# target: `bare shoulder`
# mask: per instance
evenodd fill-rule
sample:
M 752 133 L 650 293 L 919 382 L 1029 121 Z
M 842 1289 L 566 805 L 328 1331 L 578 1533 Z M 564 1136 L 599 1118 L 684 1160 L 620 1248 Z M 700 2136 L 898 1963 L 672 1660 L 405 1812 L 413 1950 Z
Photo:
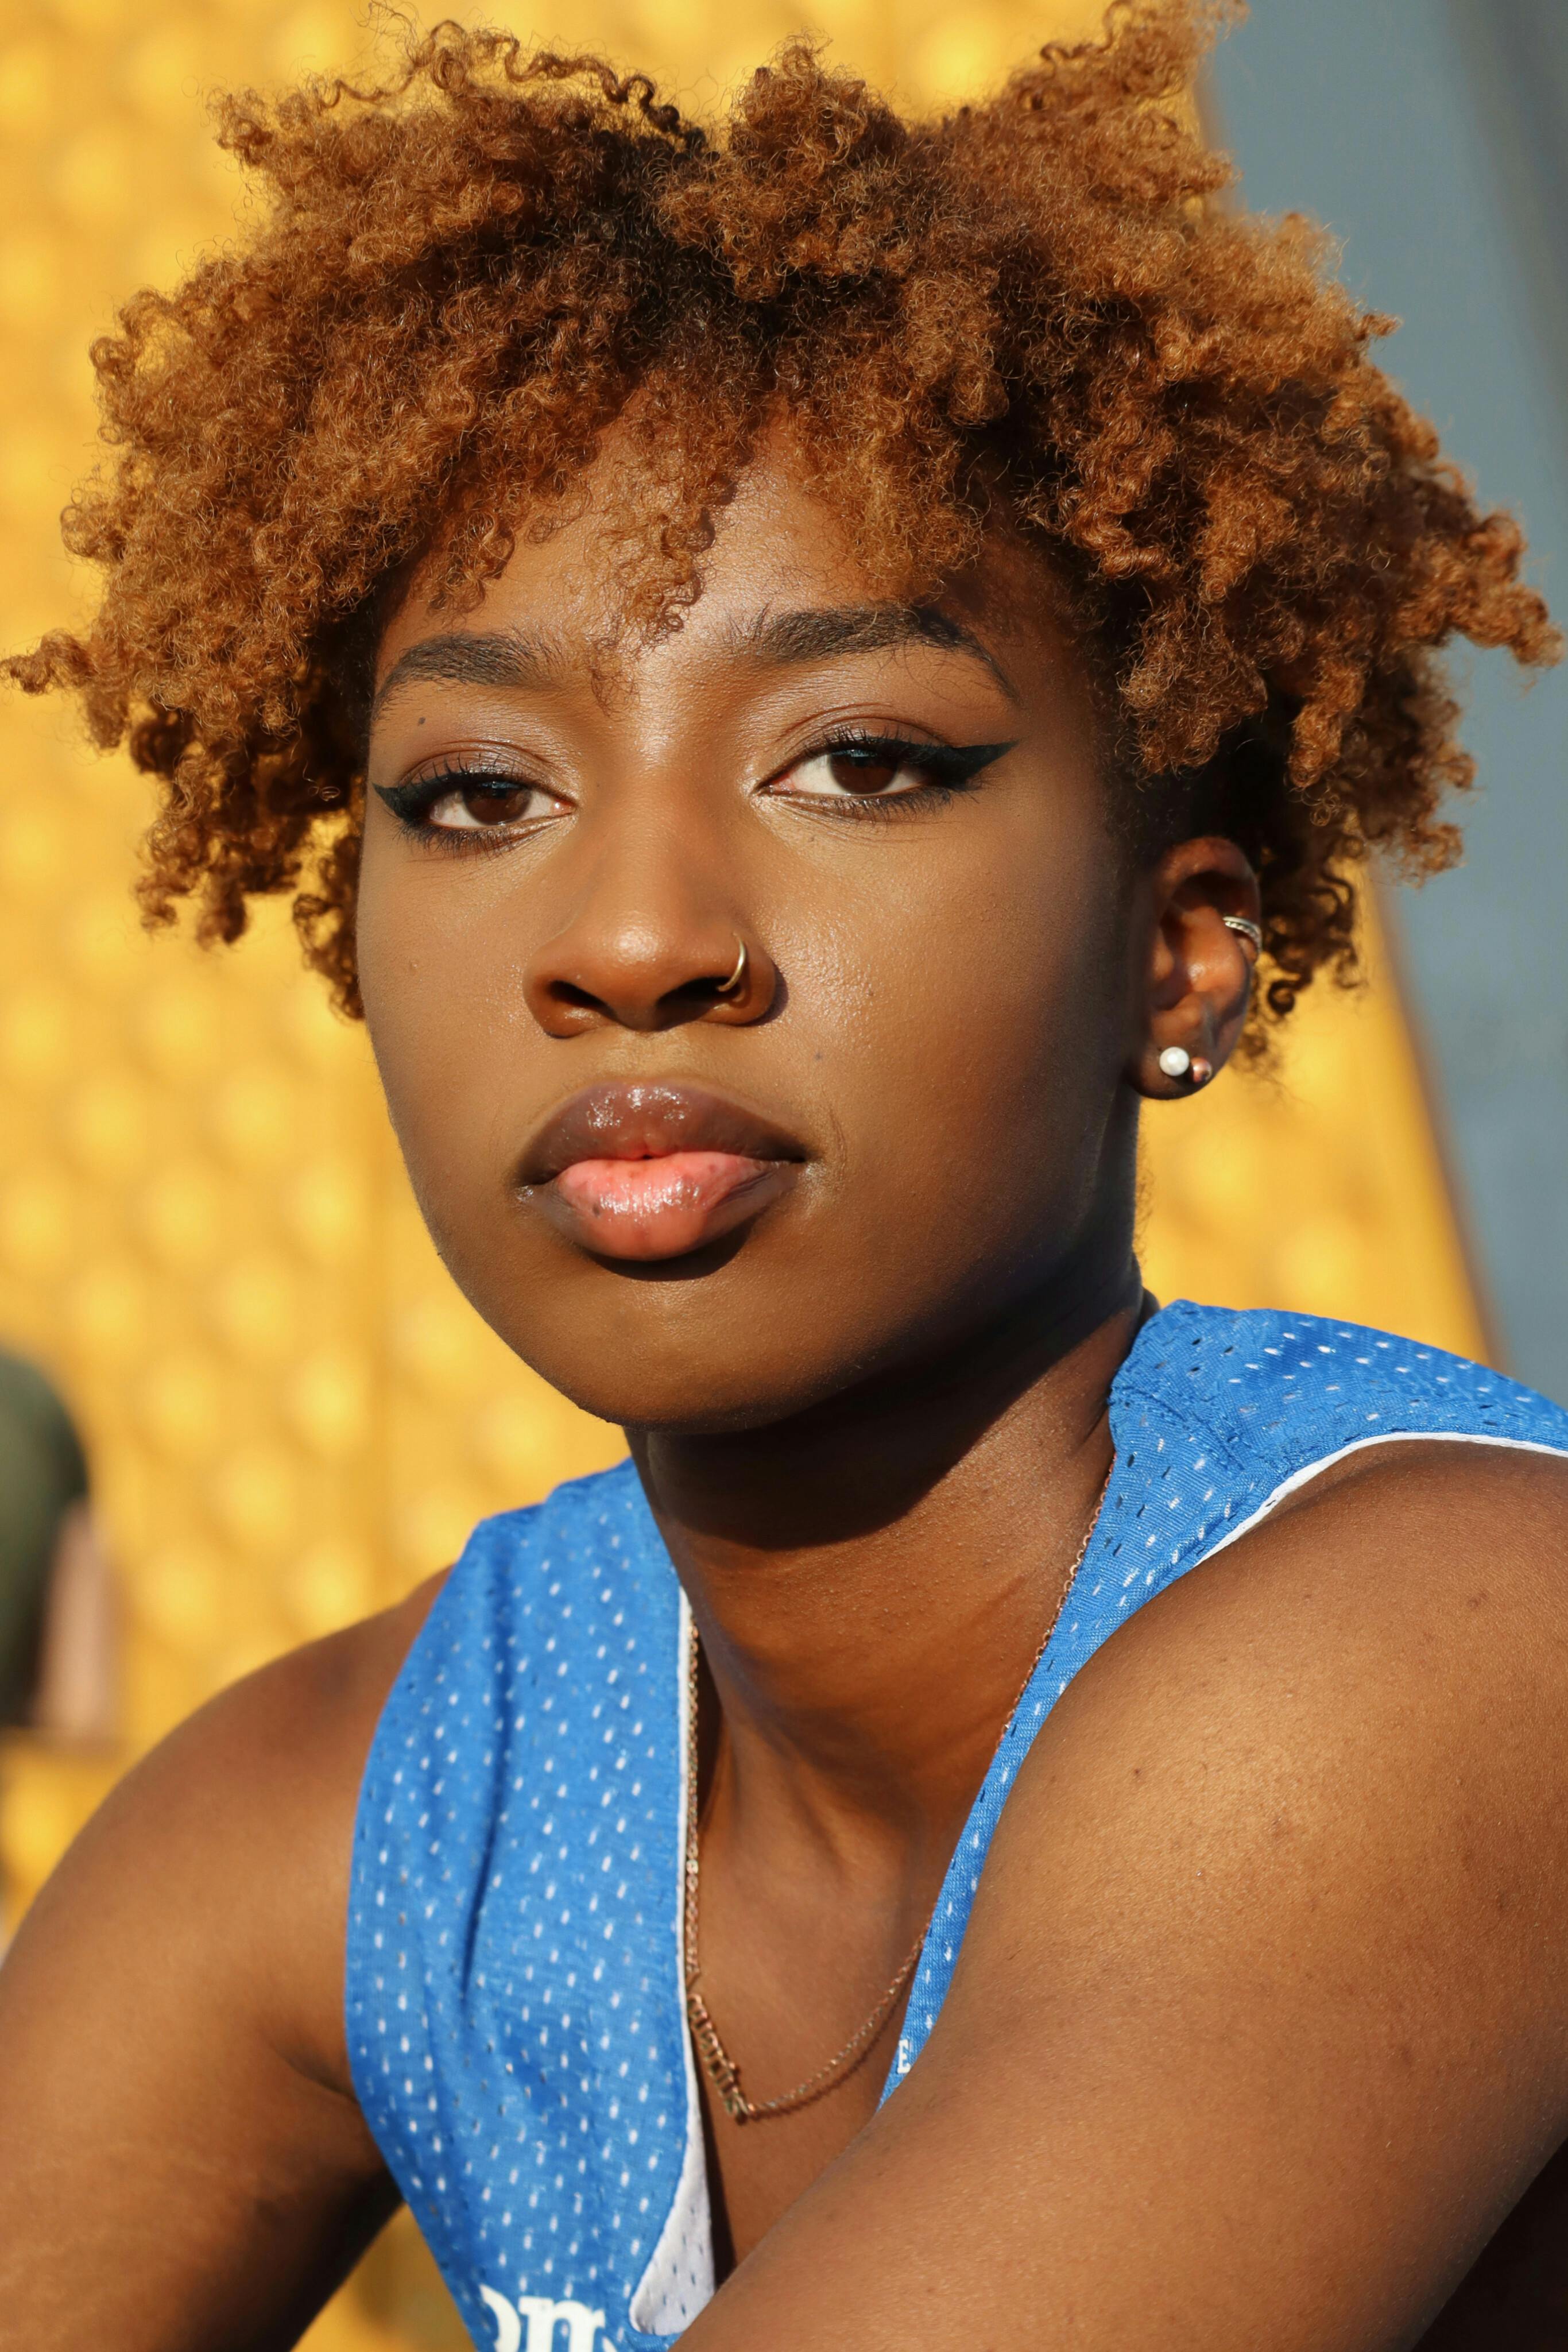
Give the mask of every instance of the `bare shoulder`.
M 115 1789 L 42 1893 L 16 1948 L 19 1974 L 34 1944 L 49 1947 L 52 1969 L 69 1965 L 73 1949 L 89 1956 L 112 1920 L 117 1936 L 137 1940 L 142 1917 L 162 1937 L 172 1914 L 183 1908 L 190 1929 L 226 1947 L 256 1998 L 264 2030 L 273 2028 L 289 2057 L 307 2070 L 346 2088 L 339 1996 L 353 1821 L 365 1759 L 387 1696 L 441 1586 L 436 1578 L 393 1608 L 281 1657 L 216 1696 L 165 1738 Z
M 1406 1699 L 1417 1697 L 1432 1739 L 1463 1738 L 1484 1720 L 1496 1736 L 1495 1705 L 1505 1696 L 1520 1725 L 1552 1717 L 1568 1696 L 1568 1456 L 1479 1444 L 1406 1440 L 1351 1456 L 1304 1486 L 1266 1521 L 1184 1579 L 1128 1628 L 1129 1650 L 1205 1649 L 1210 1663 L 1201 1680 L 1212 1688 L 1228 1679 L 1239 1703 L 1253 1671 L 1266 1683 L 1276 1671 L 1288 1671 L 1291 1688 L 1307 1687 L 1324 1724 L 1362 1708 L 1375 1692 L 1397 1716 Z M 1448 1697 L 1441 1711 L 1430 1704 L 1441 1688 Z
M 1260 1531 L 1269 1546 L 1292 1532 L 1305 1541 L 1336 1549 L 1363 1569 L 1378 1559 L 1396 1591 L 1406 1574 L 1418 1580 L 1424 1571 L 1451 1568 L 1465 1580 L 1472 1568 L 1487 1560 L 1519 1574 L 1550 1605 L 1568 1561 L 1568 1455 L 1528 1446 L 1439 1439 L 1406 1439 L 1357 1453 L 1302 1486 Z
M 341 2020 L 346 1915 L 358 1786 L 381 1707 L 434 1595 L 429 1586 L 396 1610 L 283 1658 L 218 1696 L 141 1761 L 101 1808 L 33 1906 L 0 1972 L 0 2308 L 33 2352 L 95 2340 L 131 2352 L 216 2352 L 292 2344 L 395 2203 L 396 2194 L 352 2096 Z
M 1481 1738 L 1492 1757 L 1568 1726 L 1568 1458 L 1531 1451 L 1445 1442 L 1404 1441 L 1347 1459 L 1303 1487 L 1269 1518 L 1191 1571 L 1130 1620 L 1085 1668 L 1061 1702 L 1040 1749 L 1041 1779 L 1053 1778 L 1051 1748 L 1090 1735 L 1104 1755 L 1117 1752 L 1112 1720 L 1140 1747 L 1249 1722 L 1260 1736 L 1296 1736 L 1328 1768 L 1334 1728 L 1392 1743 L 1384 1780 L 1392 1788 Z
M 1484 1966 L 1495 2019 L 1513 2009 L 1568 2056 L 1568 1846 L 1559 1831 L 1568 1790 L 1568 1459 L 1523 1450 L 1412 1440 L 1355 1456 L 1301 1489 L 1282 1509 L 1182 1579 L 1121 1628 L 1071 1685 L 1035 1746 L 998 1835 L 989 1906 L 1030 1908 L 1030 1885 L 1077 1889 L 1085 1933 L 1118 1885 L 1137 1887 L 1150 1929 L 1168 1937 L 1200 1885 L 1206 1916 L 1233 1901 L 1232 1930 L 1254 1958 L 1290 1945 L 1310 1915 L 1319 1941 L 1339 1936 L 1362 1957 L 1396 1948 L 1417 1921 L 1455 1957 L 1449 1991 L 1462 2011 L 1465 1966 Z M 1044 1850 L 1061 1861 L 1061 1881 L 1029 1865 Z M 1507 1924 L 1528 1915 L 1532 1937 L 1521 1939 Z
M 1124 1625 L 1081 1678 L 1089 1694 L 1180 1656 L 1184 1678 L 1212 1691 L 1229 1686 L 1239 1701 L 1251 1678 L 1288 1669 L 1292 1687 L 1308 1681 L 1326 1720 L 1375 1684 L 1395 1694 L 1447 1663 L 1461 1667 L 1463 1684 L 1477 1694 L 1519 1684 L 1521 1697 L 1546 1706 L 1568 1665 L 1568 1457 L 1528 1450 L 1438 1441 L 1403 1441 L 1349 1457 L 1301 1488 L 1268 1518 L 1185 1576 Z

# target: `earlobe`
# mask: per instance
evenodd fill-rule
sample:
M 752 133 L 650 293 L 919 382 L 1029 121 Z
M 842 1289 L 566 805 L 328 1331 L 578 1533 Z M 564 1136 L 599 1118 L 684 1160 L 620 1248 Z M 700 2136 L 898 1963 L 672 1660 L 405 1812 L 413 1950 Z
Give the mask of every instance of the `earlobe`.
M 1158 1066 L 1163 1074 L 1173 1080 L 1187 1079 L 1193 1087 L 1202 1087 L 1214 1075 L 1212 1063 L 1205 1056 L 1189 1055 L 1186 1048 L 1173 1045 L 1158 1054 Z
M 1207 1085 L 1216 1074 L 1217 1061 L 1214 1053 L 1174 1044 L 1160 1045 L 1157 1035 L 1150 1039 L 1130 1075 L 1136 1092 L 1151 1100 L 1178 1100 L 1195 1094 Z M 1167 1024 L 1160 1024 L 1162 1034 Z

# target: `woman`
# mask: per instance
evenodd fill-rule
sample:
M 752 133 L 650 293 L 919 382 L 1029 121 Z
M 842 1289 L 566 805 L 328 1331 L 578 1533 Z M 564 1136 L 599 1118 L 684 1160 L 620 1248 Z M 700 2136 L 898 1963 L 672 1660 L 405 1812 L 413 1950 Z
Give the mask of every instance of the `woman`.
M 1538 663 L 1556 649 L 1510 522 L 1481 513 L 1365 352 L 1376 327 L 1316 276 L 1312 240 L 1214 205 L 1227 174 L 1170 110 L 1197 57 L 1200 11 L 1129 8 L 1108 46 L 1048 53 L 989 107 L 917 127 L 793 50 L 706 137 L 637 83 L 444 29 L 392 90 L 232 105 L 225 138 L 275 190 L 268 218 L 170 299 L 141 295 L 99 360 L 119 470 L 74 512 L 72 542 L 109 568 L 97 623 L 12 665 L 24 687 L 68 684 L 165 786 L 151 845 L 151 911 L 196 892 L 209 935 L 235 936 L 251 892 L 294 887 L 308 950 L 369 1026 L 413 1182 L 446 1263 L 493 1328 L 570 1397 L 628 1428 L 632 1464 L 480 1528 L 446 1580 L 225 1694 L 120 1789 L 28 1919 L 0 1998 L 0 2341 L 199 2352 L 289 2344 L 401 2195 L 430 2238 L 476 2342 L 515 2352 L 934 2346 L 1352 2348 L 1555 2342 L 1552 2158 L 1568 2136 L 1568 1869 L 1554 1766 L 1568 1710 L 1568 1417 L 1485 1370 L 1354 1328 L 1148 1301 L 1132 1252 L 1139 1103 L 1190 1096 L 1352 949 L 1350 876 L 1373 846 L 1427 867 L 1452 853 L 1437 800 L 1467 775 L 1433 650 L 1458 631 Z

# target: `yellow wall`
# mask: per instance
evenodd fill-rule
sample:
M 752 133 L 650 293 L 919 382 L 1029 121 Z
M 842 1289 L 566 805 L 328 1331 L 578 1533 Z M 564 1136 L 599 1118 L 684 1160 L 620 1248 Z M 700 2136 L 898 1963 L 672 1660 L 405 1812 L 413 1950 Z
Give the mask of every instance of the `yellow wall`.
M 474 1519 L 616 1456 L 620 1435 L 574 1412 L 508 1357 L 452 1288 L 420 1228 L 380 1106 L 362 1034 L 335 1020 L 299 968 L 282 910 L 269 909 L 239 950 L 210 957 L 138 930 L 126 896 L 144 792 L 123 761 L 90 757 L 61 711 L 0 703 L 0 1338 L 52 1365 L 82 1414 L 130 1612 L 124 1751 L 133 1754 L 216 1687 L 282 1647 L 350 1620 L 449 1560 Z M 88 455 L 92 421 L 84 347 L 133 282 L 169 277 L 226 222 L 235 185 L 205 134 L 202 88 L 351 61 L 360 9 L 344 0 L 291 9 L 262 0 L 13 0 L 0 30 L 0 643 L 16 646 L 76 608 L 82 591 L 56 551 L 55 517 Z M 1370 997 L 1311 1004 L 1278 1081 L 1221 1080 L 1207 1099 L 1149 1120 L 1145 1255 L 1156 1289 L 1354 1315 L 1476 1352 L 1481 1339 L 1395 995 L 1383 971 Z M 596 43 L 709 98 L 804 21 L 834 35 L 840 54 L 923 103 L 982 87 L 1052 30 L 1086 28 L 1093 5 L 832 0 L 805 16 L 781 0 L 546 0 L 529 9 L 509 3 L 489 13 L 566 44 Z M 0 1783 L 0 1851 L 16 1899 L 32 1890 L 123 1756 L 68 1757 L 15 1739 Z M 317 2352 L 461 2340 L 403 2234 L 312 2333 Z
M 1292 1016 L 1277 1070 L 1254 1076 L 1226 1073 L 1197 1101 L 1152 1107 L 1145 1117 L 1142 1255 L 1147 1283 L 1163 1298 L 1184 1295 L 1245 1307 L 1272 1306 L 1364 1321 L 1480 1359 L 1490 1354 L 1375 903 L 1364 908 L 1364 956 L 1370 984 L 1352 993 L 1326 987 L 1304 998 Z

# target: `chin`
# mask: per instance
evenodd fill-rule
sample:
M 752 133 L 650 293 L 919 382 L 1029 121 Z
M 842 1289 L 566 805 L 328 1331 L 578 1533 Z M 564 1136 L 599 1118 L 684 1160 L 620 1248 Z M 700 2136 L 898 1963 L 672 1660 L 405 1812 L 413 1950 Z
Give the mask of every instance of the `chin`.
M 779 1425 L 843 1399 L 869 1380 L 929 1358 L 933 1349 L 964 1339 L 987 1311 L 1030 1287 L 1018 1251 L 1001 1253 L 1009 1279 L 986 1278 L 991 1250 L 945 1253 L 903 1217 L 892 1220 L 897 1243 L 834 1232 L 743 1228 L 701 1250 L 663 1260 L 606 1261 L 517 1226 L 459 1248 L 450 1229 L 437 1239 L 445 1264 L 479 1315 L 514 1353 L 568 1400 L 593 1416 L 637 1433 L 702 1436 L 745 1433 Z
M 632 1431 L 695 1435 L 757 1429 L 783 1422 L 841 1393 L 860 1377 L 868 1351 L 861 1328 L 845 1329 L 821 1284 L 738 1279 L 742 1269 L 732 1262 L 698 1276 L 690 1259 L 611 1269 L 580 1259 L 577 1278 L 562 1281 L 560 1269 L 518 1274 L 498 1296 L 494 1276 L 470 1283 L 452 1265 L 475 1308 L 509 1349 L 569 1401 L 596 1417 Z
M 515 1332 L 503 1327 L 500 1335 L 543 1379 L 582 1410 L 633 1433 L 694 1436 L 752 1431 L 786 1421 L 842 1391 L 856 1377 L 852 1363 L 767 1360 L 768 1352 L 738 1343 L 733 1328 L 722 1344 L 705 1347 L 697 1334 L 648 1333 L 643 1341 L 584 1349 L 577 1334 L 570 1344 L 558 1345 L 537 1329 Z
M 537 1354 L 527 1360 L 549 1384 L 585 1412 L 637 1435 L 699 1436 L 737 1433 L 778 1425 L 833 1397 L 850 1378 L 813 1384 L 741 1387 L 738 1379 L 716 1376 L 712 1364 L 672 1364 L 631 1381 L 572 1376 L 577 1367 L 558 1367 Z

